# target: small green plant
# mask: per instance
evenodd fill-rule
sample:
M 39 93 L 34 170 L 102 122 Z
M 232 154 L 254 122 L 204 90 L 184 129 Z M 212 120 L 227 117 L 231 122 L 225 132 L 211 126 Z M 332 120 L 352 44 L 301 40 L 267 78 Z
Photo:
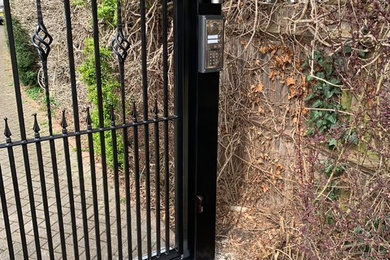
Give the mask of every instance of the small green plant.
M 334 170 L 334 177 L 338 177 L 342 175 L 341 174 L 345 172 L 346 166 L 342 164 L 338 164 L 335 170 L 335 164 L 334 160 L 326 160 L 322 162 L 324 166 L 324 174 L 329 178 Z
M 103 24 L 107 27 L 111 27 L 112 28 L 116 27 L 117 19 L 117 1 L 115 0 L 100 0 L 98 5 L 97 10 L 98 17 Z M 72 0 L 71 3 L 74 6 L 81 6 L 85 5 L 90 2 L 86 0 Z
M 20 22 L 14 17 L 12 21 L 17 60 L 18 66 L 19 78 L 23 85 L 28 86 L 37 86 L 37 76 L 39 68 L 38 63 L 39 65 L 39 58 L 37 52 L 32 45 L 30 41 L 30 36 L 22 26 Z
M 104 125 L 109 126 L 111 121 L 110 116 L 110 109 L 112 104 L 115 110 L 117 107 L 119 101 L 116 92 L 120 85 L 114 75 L 114 70 L 109 62 L 112 58 L 112 53 L 110 49 L 106 47 L 100 47 L 102 92 L 104 116 Z M 84 51 L 85 59 L 82 65 L 78 68 L 82 78 L 87 85 L 87 90 L 88 98 L 92 105 L 91 114 L 91 120 L 92 118 L 94 128 L 98 127 L 99 122 L 98 107 L 98 101 L 96 79 L 94 48 L 93 38 L 87 38 L 84 44 Z M 113 154 L 112 137 L 110 131 L 104 131 L 106 146 L 106 153 L 108 165 L 113 168 Z M 117 140 L 118 160 L 120 166 L 123 162 L 123 143 L 118 132 L 117 134 Z M 100 137 L 98 132 L 93 135 L 94 140 L 97 144 L 95 147 L 96 153 L 101 153 L 100 149 Z
M 34 86 L 30 87 L 26 89 L 25 88 L 25 93 L 26 93 L 28 97 L 36 101 L 38 101 L 39 96 L 42 94 L 42 91 L 40 87 L 38 86 Z
M 321 161 L 321 173 L 322 173 L 328 178 L 329 178 L 334 174 L 332 178 L 336 178 L 341 176 L 345 171 L 346 169 L 346 165 L 344 164 L 339 164 L 335 167 L 335 161 L 332 159 L 328 159 Z M 341 190 L 337 187 L 337 181 L 335 180 L 331 180 L 326 190 L 327 198 L 332 201 L 334 201 L 338 200 L 341 194 Z
M 59 104 L 58 102 L 54 97 L 50 96 L 49 101 L 51 106 L 58 106 Z M 42 100 L 43 104 L 46 104 L 47 100 L 46 95 L 43 95 Z M 53 114 L 55 111 L 56 110 L 53 110 Z
M 99 4 L 98 9 L 98 18 L 102 20 L 105 25 L 108 26 L 114 27 L 116 26 L 117 16 L 116 9 L 117 11 L 117 5 L 116 0 L 102 0 L 101 4 Z
M 86 0 L 71 0 L 70 4 L 74 6 L 82 6 L 86 4 Z

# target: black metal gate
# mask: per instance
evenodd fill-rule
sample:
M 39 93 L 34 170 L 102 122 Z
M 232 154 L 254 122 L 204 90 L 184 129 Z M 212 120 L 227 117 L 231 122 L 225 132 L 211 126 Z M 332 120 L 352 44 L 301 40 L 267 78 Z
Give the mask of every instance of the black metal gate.
M 97 1 L 91 1 L 98 107 L 98 127 L 94 127 L 89 110 L 84 115 L 79 111 L 73 43 L 70 0 L 63 0 L 69 59 L 70 87 L 72 95 L 72 106 L 74 131 L 68 131 L 66 112 L 62 112 L 62 133 L 56 134 L 53 126 L 52 109 L 48 65 L 53 38 L 46 28 L 42 11 L 44 4 L 40 0 L 36 0 L 37 25 L 31 39 L 40 56 L 43 72 L 48 134 L 41 134 L 37 114 L 25 123 L 25 115 L 19 81 L 10 7 L 10 1 L 4 0 L 13 72 L 17 111 L 19 119 L 20 139 L 11 138 L 12 134 L 8 122 L 17 118 L 5 119 L 5 142 L 0 144 L 0 148 L 7 150 L 9 161 L 9 169 L 4 167 L 0 173 L 0 183 L 2 210 L 10 259 L 20 258 L 53 259 L 60 257 L 67 259 L 81 258 L 90 259 L 132 258 L 143 259 L 172 259 L 181 258 L 182 252 L 181 226 L 183 221 L 182 170 L 181 97 L 180 84 L 174 84 L 174 104 L 169 104 L 168 71 L 168 27 L 167 0 L 161 1 L 162 22 L 163 68 L 163 95 L 156 98 L 152 115 L 150 115 L 147 70 L 146 13 L 145 0 L 139 0 L 140 6 L 142 58 L 142 100 L 134 100 L 131 108 L 126 107 L 129 93 L 125 93 L 125 62 L 130 44 L 122 30 L 121 1 L 117 0 L 117 30 L 111 45 L 114 55 L 118 61 L 121 103 L 121 111 L 105 111 L 106 106 L 102 92 Z M 109 176 L 110 169 L 107 165 L 106 132 L 111 134 L 113 166 L 113 177 Z M 118 167 L 117 132 L 122 135 L 124 164 L 122 172 Z M 101 172 L 96 168 L 93 134 L 100 136 L 100 156 Z M 15 151 L 21 147 L 25 168 L 16 168 Z M 11 174 L 13 193 L 7 193 L 4 184 L 3 177 Z M 23 204 L 23 193 L 20 182 L 26 182 L 29 207 Z M 13 197 L 16 208 L 16 215 L 9 211 L 9 197 Z M 70 138 L 75 140 L 75 161 L 71 157 Z M 18 228 L 12 230 L 13 219 L 9 218 L 18 215 Z M 110 125 L 105 125 L 103 116 L 110 112 L 111 120 Z M 140 140 L 139 135 L 143 135 L 142 148 L 144 161 L 140 160 Z M 100 173 L 102 185 L 102 202 L 100 205 L 100 188 L 98 182 Z M 37 213 L 42 208 L 44 221 L 40 223 Z M 89 155 L 86 159 L 81 152 L 87 146 Z M 170 211 L 173 206 L 169 203 L 173 195 L 175 216 Z M 26 128 L 33 128 L 34 136 L 30 137 Z M 79 120 L 85 120 L 87 127 L 83 130 Z M 154 193 L 151 194 L 151 178 L 154 178 Z M 116 123 L 115 115 L 119 113 L 122 120 Z M 54 182 L 54 190 L 48 189 L 49 182 Z M 175 67 L 180 66 L 180 60 L 175 58 Z M 141 194 L 141 182 L 144 182 L 144 195 Z M 36 161 L 38 174 L 34 173 L 34 161 Z M 51 203 L 51 193 L 55 194 L 55 201 Z M 90 169 L 86 169 L 85 160 L 88 160 Z M 27 226 L 30 221 L 33 230 L 28 230 Z M 162 104 L 162 113 L 157 106 L 158 103 Z M 49 152 L 49 158 L 45 158 L 46 148 Z M 152 151 L 154 155 L 154 163 L 150 160 Z M 115 199 L 110 201 L 111 189 Z M 133 177 L 134 189 L 129 185 Z M 66 216 L 70 216 L 70 223 L 66 223 Z M 172 157 L 174 160 L 174 167 L 170 167 Z M 50 164 L 51 169 L 47 171 L 46 163 Z M 124 181 L 120 182 L 120 175 L 124 176 Z M 15 248 L 19 242 L 22 249 Z M 82 138 L 86 139 L 86 144 L 82 144 Z M 76 171 L 72 168 L 73 164 L 77 165 Z M 149 136 L 152 128 L 154 137 Z M 140 106 L 142 114 L 137 113 Z M 132 146 L 133 154 L 128 151 Z M 78 176 L 78 183 L 73 177 Z M 58 242 L 53 238 L 58 235 Z M 155 145 L 150 147 L 151 140 Z M 86 183 L 86 177 L 91 181 Z M 164 195 L 163 202 L 160 193 Z M 173 176 L 174 183 L 170 182 Z M 110 187 L 111 181 L 114 187 Z
M 125 63 L 130 45 L 127 36 L 123 32 L 121 1 L 117 0 L 117 28 L 111 46 L 119 70 L 120 102 L 118 112 L 104 100 L 99 41 L 98 5 L 97 0 L 91 0 L 92 25 L 95 63 L 98 121 L 93 123 L 90 110 L 84 111 L 79 110 L 70 0 L 63 0 L 65 20 L 70 81 L 69 87 L 72 101 L 71 108 L 63 112 L 59 133 L 52 113 L 49 63 L 54 35 L 62 32 L 48 32 L 42 10 L 46 7 L 44 1 L 36 0 L 37 25 L 31 39 L 39 55 L 43 72 L 46 126 L 39 125 L 42 118 L 36 114 L 25 120 L 26 111 L 31 112 L 23 103 L 19 77 L 11 14 L 10 0 L 4 0 L 5 13 L 12 67 L 18 121 L 13 128 L 16 118 L 5 118 L 5 142 L 0 144 L 0 152 L 5 152 L 7 160 L 1 161 L 0 176 L 0 195 L 7 248 L 0 251 L 1 259 L 181 259 L 210 259 L 214 257 L 215 233 L 215 194 L 219 73 L 199 74 L 197 68 L 197 14 L 221 14 L 221 5 L 213 5 L 210 1 L 166 0 L 159 1 L 161 16 L 162 67 L 163 81 L 161 96 L 153 97 L 155 102 L 150 102 L 148 74 L 146 15 L 148 0 L 139 0 L 140 19 L 142 82 L 140 89 L 142 93 L 142 100 L 133 100 L 129 106 L 129 94 L 125 90 Z M 169 88 L 169 55 L 168 28 L 173 20 L 173 87 Z M 73 113 L 73 128 L 67 125 L 67 112 Z M 112 170 L 108 165 L 107 157 L 110 152 L 113 162 Z M 95 146 L 100 146 L 100 157 L 95 155 Z M 174 16 L 169 18 L 168 11 L 171 4 Z M 119 157 L 123 157 L 123 168 L 119 168 Z M 106 114 L 110 114 L 110 124 L 105 123 Z M 123 150 L 118 150 L 118 142 L 123 142 Z M 108 134 L 111 138 L 108 145 L 106 138 Z

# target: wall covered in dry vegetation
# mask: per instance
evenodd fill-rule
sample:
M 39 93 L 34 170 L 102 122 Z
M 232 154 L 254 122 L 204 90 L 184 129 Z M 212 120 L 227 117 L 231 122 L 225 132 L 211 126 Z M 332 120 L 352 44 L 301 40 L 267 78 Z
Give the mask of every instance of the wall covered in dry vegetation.
M 222 77 L 220 126 L 219 219 L 219 233 L 222 252 L 234 259 L 381 259 L 389 257 L 390 214 L 389 151 L 389 65 L 390 7 L 388 1 L 305 1 L 295 4 L 279 1 L 269 4 L 262 1 L 233 1 L 225 1 L 224 10 L 227 17 L 227 65 Z
M 383 259 L 390 258 L 390 145 L 390 90 L 389 82 L 390 50 L 390 6 L 387 0 L 330 0 L 326 1 L 306 0 L 293 4 L 287 1 L 268 2 L 257 0 L 225 0 L 223 10 L 226 17 L 226 69 L 221 75 L 218 192 L 218 252 L 227 259 Z M 47 27 L 54 37 L 52 56 L 49 60 L 50 82 L 59 109 L 64 108 L 70 101 L 67 57 L 63 13 L 61 0 L 45 1 L 44 15 Z M 124 31 L 132 45 L 126 64 L 126 83 L 130 101 L 140 99 L 140 47 L 138 1 L 123 1 Z M 150 96 L 162 94 L 162 76 L 161 16 L 157 1 L 152 1 L 148 9 L 148 50 Z M 77 67 L 82 67 L 86 60 L 85 41 L 92 33 L 88 1 L 73 1 L 72 10 Z M 108 46 L 114 32 L 115 13 L 110 15 L 110 0 L 103 0 L 101 4 L 101 37 L 103 47 Z M 35 13 L 27 13 L 23 10 L 35 10 L 33 1 L 13 0 L 14 12 L 27 31 L 33 32 L 35 25 Z M 79 74 L 78 85 L 79 96 L 84 110 L 90 103 L 84 79 Z M 113 58 L 111 64 L 115 75 L 116 65 Z M 169 31 L 169 39 L 172 43 L 172 24 Z

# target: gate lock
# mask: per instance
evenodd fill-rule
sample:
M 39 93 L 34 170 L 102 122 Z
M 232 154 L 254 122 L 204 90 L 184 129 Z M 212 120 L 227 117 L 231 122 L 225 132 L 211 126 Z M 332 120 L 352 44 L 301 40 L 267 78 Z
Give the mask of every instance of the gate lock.
M 224 17 L 217 15 L 200 15 L 199 18 L 199 59 L 199 73 L 217 72 L 223 70 L 224 46 Z

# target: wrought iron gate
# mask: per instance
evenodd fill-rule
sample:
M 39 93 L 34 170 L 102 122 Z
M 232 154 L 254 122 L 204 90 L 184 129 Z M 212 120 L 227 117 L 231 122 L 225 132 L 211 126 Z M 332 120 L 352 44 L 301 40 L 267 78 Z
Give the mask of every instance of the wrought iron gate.
M 19 79 L 9 0 L 4 0 L 6 21 L 12 65 L 20 137 L 13 138 L 17 129 L 12 129 L 11 124 L 16 118 L 5 118 L 5 142 L 0 144 L 0 149 L 7 152 L 8 162 L 1 161 L 0 184 L 2 211 L 8 248 L 7 253 L 10 259 L 58 259 L 110 259 L 114 258 L 125 259 L 181 259 L 183 254 L 183 189 L 182 90 L 180 70 L 184 60 L 176 54 L 174 59 L 175 77 L 174 90 L 170 92 L 168 82 L 168 0 L 161 0 L 162 23 L 163 77 L 162 96 L 157 98 L 150 114 L 147 71 L 146 0 L 139 0 L 140 5 L 142 60 L 142 100 L 134 100 L 131 107 L 126 107 L 129 93 L 125 93 L 125 65 L 129 43 L 122 30 L 121 1 L 117 0 L 117 28 L 111 46 L 119 68 L 120 98 L 120 111 L 107 111 L 102 91 L 97 1 L 92 0 L 91 5 L 98 106 L 98 122 L 92 122 L 90 111 L 80 111 L 78 102 L 70 0 L 64 0 L 65 27 L 67 36 L 67 50 L 69 57 L 70 89 L 72 97 L 73 129 L 68 131 L 66 111 L 62 113 L 61 127 L 62 133 L 56 133 L 52 110 L 48 63 L 54 35 L 61 32 L 48 32 L 42 12 L 45 7 L 44 1 L 36 0 L 37 25 L 31 39 L 39 55 L 44 75 L 44 91 L 46 104 L 47 124 L 42 131 L 37 114 L 30 118 L 25 118 L 27 108 L 23 104 Z M 111 171 L 107 164 L 107 153 L 105 137 L 108 132 L 111 136 L 113 167 Z M 177 20 L 178 4 L 176 0 L 173 3 L 174 16 L 175 44 L 181 45 L 177 31 L 180 25 Z M 100 167 L 97 168 L 95 145 L 100 145 Z M 119 132 L 122 139 L 124 154 L 117 150 Z M 123 170 L 118 167 L 118 156 L 124 157 Z M 110 113 L 110 125 L 105 125 L 104 118 L 105 113 Z M 23 169 L 18 164 L 19 149 L 23 162 Z M 93 135 L 99 135 L 100 143 L 94 141 Z M 121 122 L 117 122 L 115 114 L 120 114 Z M 75 140 L 75 152 L 69 145 Z M 11 210 L 10 203 L 16 206 L 15 210 Z M 87 157 L 82 153 L 87 148 Z M 34 133 L 28 135 L 32 127 Z M 158 104 L 162 104 L 161 113 Z M 143 195 L 141 185 L 145 188 Z
M 213 259 L 215 251 L 216 172 L 219 72 L 198 73 L 198 15 L 221 15 L 221 1 L 201 0 L 158 0 L 161 16 L 162 79 L 161 94 L 150 103 L 149 89 L 153 87 L 148 80 L 147 15 L 147 0 L 139 0 L 140 34 L 142 83 L 140 87 L 141 100 L 132 100 L 130 106 L 125 86 L 125 64 L 130 44 L 123 30 L 121 0 L 117 0 L 117 24 L 116 33 L 111 42 L 112 51 L 117 63 L 119 74 L 119 111 L 108 105 L 103 93 L 97 0 L 88 1 L 91 6 L 97 101 L 97 120 L 93 122 L 90 110 L 82 111 L 79 107 L 70 0 L 63 0 L 64 22 L 65 32 L 51 32 L 46 29 L 43 12 L 45 1 L 36 0 L 37 24 L 31 40 L 39 55 L 44 77 L 45 115 L 35 114 L 30 117 L 32 110 L 24 105 L 19 77 L 11 14 L 10 0 L 4 0 L 6 23 L 12 67 L 17 117 L 5 118 L 4 142 L 0 143 L 0 190 L 1 210 L 0 239 L 8 244 L 0 248 L 0 259 L 195 259 Z M 52 114 L 50 75 L 47 62 L 52 58 L 51 47 L 57 33 L 66 33 L 69 74 L 69 87 L 72 103 L 71 108 L 63 112 L 61 122 L 57 125 Z M 173 24 L 173 43 L 168 43 L 168 27 Z M 67 112 L 72 113 L 73 126 L 67 126 Z M 174 58 L 169 60 L 169 46 L 173 46 Z M 108 165 L 108 155 L 112 156 L 113 164 L 112 170 Z M 118 142 L 123 142 L 123 150 L 118 150 Z M 123 168 L 119 167 L 119 159 L 123 157 Z M 100 155 L 95 154 L 95 147 L 99 147 Z M 174 82 L 170 88 L 170 77 Z M 110 123 L 105 122 L 108 114 Z M 169 75 L 172 66 L 173 76 Z

